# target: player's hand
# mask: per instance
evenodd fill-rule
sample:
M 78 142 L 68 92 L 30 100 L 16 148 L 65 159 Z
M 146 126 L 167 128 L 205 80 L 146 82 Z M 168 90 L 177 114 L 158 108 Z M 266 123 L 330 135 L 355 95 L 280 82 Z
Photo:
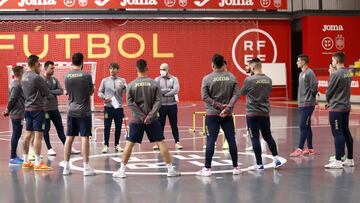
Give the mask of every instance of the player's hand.
M 336 71 L 336 68 L 333 67 L 331 63 L 329 66 L 328 72 L 330 73 L 328 74 L 331 74 Z
M 151 115 L 150 117 L 149 115 L 145 117 L 144 122 L 146 125 L 152 124 L 151 123 Z
M 220 104 L 222 105 L 218 108 L 222 111 L 228 107 L 228 104 Z
M 230 115 L 231 114 L 231 110 L 230 107 L 227 107 L 223 109 L 219 116 L 222 117 L 226 117 Z

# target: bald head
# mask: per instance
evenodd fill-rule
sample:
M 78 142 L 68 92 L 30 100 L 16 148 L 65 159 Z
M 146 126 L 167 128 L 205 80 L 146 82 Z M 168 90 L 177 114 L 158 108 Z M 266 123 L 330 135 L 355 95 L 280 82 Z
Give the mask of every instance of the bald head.
M 160 66 L 160 70 L 164 70 L 168 72 L 169 70 L 169 65 L 166 63 L 162 63 Z

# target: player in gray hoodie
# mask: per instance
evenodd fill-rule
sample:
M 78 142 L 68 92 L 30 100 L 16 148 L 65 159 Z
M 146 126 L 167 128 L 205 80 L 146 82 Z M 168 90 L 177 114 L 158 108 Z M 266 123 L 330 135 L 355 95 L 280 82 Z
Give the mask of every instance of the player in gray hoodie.
M 202 81 L 201 92 L 201 97 L 205 103 L 206 115 L 205 121 L 207 129 L 207 138 L 205 158 L 205 166 L 195 174 L 201 176 L 212 176 L 211 168 L 211 164 L 214 153 L 215 143 L 219 133 L 220 127 L 223 129 L 225 137 L 228 143 L 233 167 L 233 175 L 238 175 L 242 172 L 238 164 L 237 148 L 235 136 L 235 129 L 232 117 L 234 106 L 239 97 L 239 92 L 237 80 L 234 75 L 229 72 L 224 70 L 224 57 L 219 54 L 214 54 L 212 58 L 212 72 L 204 77 Z
M 297 64 L 298 68 L 302 70 L 299 76 L 298 99 L 299 110 L 300 116 L 300 140 L 298 148 L 289 155 L 292 157 L 296 157 L 304 154 L 305 155 L 309 154 L 311 155 L 315 155 L 315 150 L 313 149 L 312 140 L 311 117 L 316 105 L 316 96 L 318 91 L 317 88 L 318 83 L 315 75 L 312 69 L 308 65 L 309 61 L 309 57 L 306 55 L 299 55 L 298 57 Z M 307 143 L 307 149 L 304 149 L 305 140 Z
M 155 81 L 147 76 L 147 72 L 148 70 L 146 61 L 140 58 L 136 63 L 138 77 L 128 85 L 126 97 L 128 106 L 132 112 L 132 117 L 129 126 L 129 133 L 126 139 L 127 139 L 126 145 L 122 157 L 122 162 L 120 168 L 112 176 L 116 178 L 126 178 L 126 165 L 131 155 L 135 143 L 141 144 L 143 137 L 145 131 L 150 142 L 154 142 L 159 146 L 161 154 L 168 170 L 167 176 L 170 177 L 179 176 L 180 174 L 172 165 L 170 153 L 164 141 L 163 132 L 157 117 L 158 111 L 161 105 L 161 93 L 159 87 Z
M 21 136 L 22 132 L 23 124 L 25 109 L 25 100 L 23 92 L 21 85 L 21 81 L 23 73 L 23 66 L 16 66 L 12 68 L 12 70 L 14 75 L 14 79 L 11 83 L 9 89 L 8 105 L 6 109 L 3 113 L 4 116 L 10 116 L 12 122 L 12 126 L 11 149 L 11 154 L 9 164 L 23 164 L 23 160 L 17 156 L 17 150 L 18 142 Z
M 40 75 L 40 68 L 39 57 L 31 54 L 28 58 L 28 64 L 29 70 L 24 73 L 22 79 L 22 86 L 25 98 L 25 108 L 26 130 L 26 135 L 24 141 L 24 159 L 23 168 L 34 168 L 34 170 L 53 170 L 47 166 L 40 160 L 41 148 L 41 144 L 43 136 L 43 132 L 45 128 L 45 99 L 49 94 L 49 90 L 44 80 Z M 31 162 L 29 162 L 28 156 L 30 141 L 33 134 L 34 134 L 35 165 L 33 166 Z
M 160 76 L 154 79 L 160 87 L 161 91 L 161 106 L 159 110 L 160 117 L 159 118 L 163 131 L 165 126 L 166 121 L 166 117 L 168 116 L 171 128 L 175 143 L 175 149 L 180 149 L 184 148 L 180 145 L 179 132 L 177 122 L 177 117 L 178 109 L 177 104 L 179 89 L 179 83 L 178 78 L 170 74 L 169 70 L 170 68 L 168 64 L 164 63 L 160 65 Z M 153 149 L 158 149 L 158 147 L 154 145 Z
M 330 78 L 328 88 L 326 94 L 326 100 L 328 103 L 325 107 L 329 109 L 329 120 L 335 144 L 335 160 L 331 160 L 329 164 L 325 165 L 325 168 L 336 169 L 341 169 L 345 166 L 350 167 L 354 167 L 353 152 L 353 139 L 351 133 L 349 129 L 349 118 L 351 107 L 350 97 L 351 93 L 351 86 L 352 76 L 348 69 L 346 69 L 344 65 L 345 61 L 345 54 L 342 52 L 335 52 L 332 57 L 332 63 L 330 69 Z M 340 158 L 345 155 L 345 143 L 348 150 L 347 158 L 343 163 Z
M 274 167 L 277 168 L 281 167 L 283 164 L 278 157 L 278 153 L 276 143 L 272 136 L 270 126 L 270 109 L 269 96 L 272 89 L 272 80 L 262 72 L 262 65 L 260 59 L 254 57 L 249 63 L 250 72 L 254 74 L 245 79 L 243 86 L 240 91 L 242 95 L 246 95 L 246 118 L 248 129 L 251 139 L 256 159 L 256 165 L 252 166 L 247 169 L 252 170 L 264 170 L 264 166 L 262 160 L 262 153 L 260 141 L 260 130 L 264 140 L 265 140 L 268 145 L 271 152 L 274 158 Z

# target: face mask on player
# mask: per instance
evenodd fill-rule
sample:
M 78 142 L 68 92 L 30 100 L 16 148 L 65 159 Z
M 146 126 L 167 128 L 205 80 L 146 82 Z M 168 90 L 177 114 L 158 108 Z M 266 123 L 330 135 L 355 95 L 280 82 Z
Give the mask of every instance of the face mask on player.
M 164 77 L 167 75 L 167 71 L 163 70 L 160 70 L 160 74 L 163 78 Z

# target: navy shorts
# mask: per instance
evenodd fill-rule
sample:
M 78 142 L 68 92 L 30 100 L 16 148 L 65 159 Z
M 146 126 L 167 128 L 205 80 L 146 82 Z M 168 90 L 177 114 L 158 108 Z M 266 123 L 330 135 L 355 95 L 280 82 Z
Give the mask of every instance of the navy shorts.
M 45 112 L 43 111 L 25 111 L 26 129 L 28 131 L 32 131 L 43 132 L 45 128 Z
M 165 139 L 163 133 L 160 123 L 157 119 L 150 124 L 148 125 L 141 123 L 142 124 L 134 123 L 130 123 L 129 126 L 129 133 L 126 139 L 128 141 L 141 144 L 143 137 L 145 131 L 150 142 L 156 142 L 161 141 Z
M 80 132 L 80 136 L 92 136 L 92 118 L 91 116 L 83 117 L 75 117 L 67 116 L 67 136 L 78 136 Z

